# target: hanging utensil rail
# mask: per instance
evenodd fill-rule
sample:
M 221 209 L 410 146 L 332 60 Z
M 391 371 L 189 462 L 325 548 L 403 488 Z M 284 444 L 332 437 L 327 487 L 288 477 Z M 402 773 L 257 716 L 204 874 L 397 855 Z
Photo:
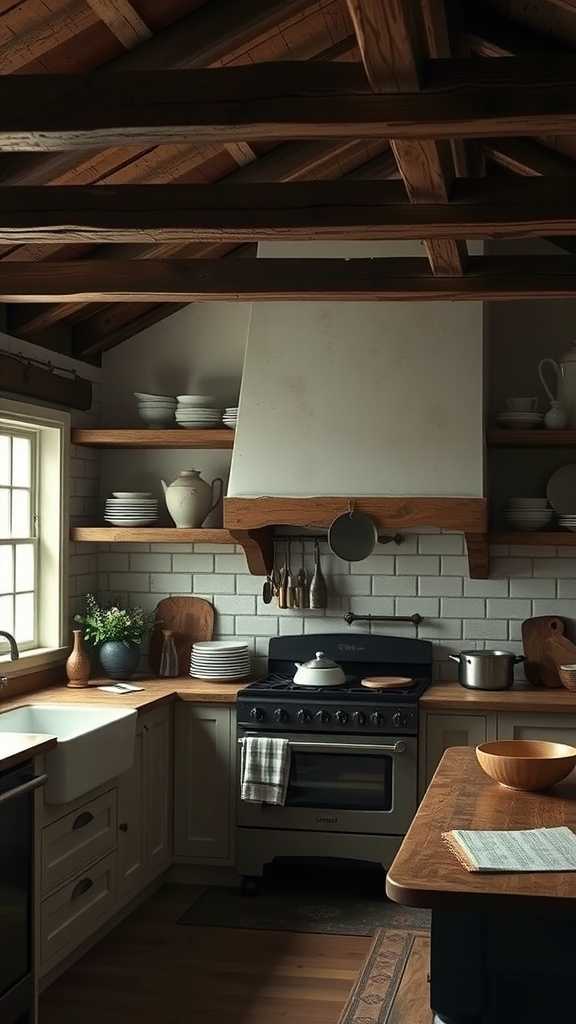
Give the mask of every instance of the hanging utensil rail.
M 423 621 L 423 617 L 417 613 L 410 616 L 392 615 L 359 615 L 349 612 L 344 617 L 344 621 L 349 625 L 359 621 L 372 622 L 383 621 L 408 622 L 414 625 L 419 625 Z

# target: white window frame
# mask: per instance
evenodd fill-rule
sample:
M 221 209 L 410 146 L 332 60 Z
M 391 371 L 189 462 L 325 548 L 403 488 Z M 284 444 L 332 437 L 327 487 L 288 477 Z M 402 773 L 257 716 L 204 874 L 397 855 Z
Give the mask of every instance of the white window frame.
M 18 646 L 21 652 L 37 649 L 39 633 L 38 611 L 39 597 L 40 571 L 38 517 L 39 513 L 38 502 L 39 492 L 38 488 L 39 476 L 39 468 L 38 463 L 40 448 L 38 433 L 36 429 L 10 425 L 0 417 L 0 434 L 6 434 L 12 438 L 22 438 L 31 442 L 31 449 L 30 484 L 28 488 L 31 497 L 30 510 L 30 520 L 26 533 L 19 535 L 13 533 L 7 538 L 0 537 L 0 546 L 12 547 L 14 555 L 13 575 L 16 571 L 16 549 L 21 545 L 32 545 L 34 549 L 34 578 L 33 589 L 35 600 L 34 629 L 34 636 L 32 640 Z M 0 655 L 8 653 L 9 648 L 8 642 L 0 636 Z M 19 489 L 12 481 L 8 489 L 11 495 L 12 490 Z M 0 620 L 0 629 L 5 627 Z
M 61 660 L 67 649 L 66 643 L 68 614 L 68 549 L 70 437 L 70 416 L 66 411 L 0 398 L 0 428 L 5 427 L 11 432 L 35 435 L 36 449 L 36 484 L 37 506 L 34 511 L 36 526 L 35 530 L 37 587 L 36 612 L 36 641 L 34 646 L 25 645 L 17 662 L 11 662 L 4 646 L 0 647 L 0 663 L 3 674 L 16 675 L 39 669 Z

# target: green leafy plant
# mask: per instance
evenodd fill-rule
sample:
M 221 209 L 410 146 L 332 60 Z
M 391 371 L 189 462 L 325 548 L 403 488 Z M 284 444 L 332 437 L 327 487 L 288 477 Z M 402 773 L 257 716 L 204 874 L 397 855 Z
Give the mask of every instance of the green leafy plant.
M 100 606 L 93 594 L 87 594 L 85 600 L 85 613 L 74 615 L 74 621 L 84 628 L 84 637 L 90 644 L 97 646 L 107 642 L 120 642 L 128 646 L 138 646 L 142 643 L 147 625 L 147 618 L 143 609 L 139 607 L 128 609 L 123 609 L 115 605 L 109 606 Z

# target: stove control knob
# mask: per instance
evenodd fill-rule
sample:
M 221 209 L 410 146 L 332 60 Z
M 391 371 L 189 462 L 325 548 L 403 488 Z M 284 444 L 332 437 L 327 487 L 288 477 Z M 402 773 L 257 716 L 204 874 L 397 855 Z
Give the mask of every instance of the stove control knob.
M 326 710 L 319 710 L 315 716 L 316 720 L 322 724 L 328 724 L 331 719 L 330 713 Z
M 312 715 L 310 711 L 306 709 L 299 709 L 297 713 L 297 721 L 302 724 L 309 723 L 312 719 Z
M 341 725 L 346 725 L 349 717 L 347 712 L 341 710 L 337 710 L 335 714 L 336 721 Z
M 250 718 L 254 721 L 259 722 L 265 720 L 265 712 L 261 708 L 257 707 L 253 707 L 250 711 Z
M 381 711 L 376 711 L 371 714 L 371 720 L 372 724 L 376 726 L 380 726 L 384 724 L 385 718 Z
M 392 715 L 392 722 L 393 726 L 397 727 L 401 727 L 406 725 L 404 718 L 401 713 L 398 711 Z
M 360 711 L 355 711 L 352 716 L 354 724 L 360 726 L 364 726 L 366 722 L 366 717 L 364 713 Z
M 275 722 L 279 723 L 286 722 L 289 716 L 285 709 L 280 707 L 275 709 L 273 713 L 273 718 Z

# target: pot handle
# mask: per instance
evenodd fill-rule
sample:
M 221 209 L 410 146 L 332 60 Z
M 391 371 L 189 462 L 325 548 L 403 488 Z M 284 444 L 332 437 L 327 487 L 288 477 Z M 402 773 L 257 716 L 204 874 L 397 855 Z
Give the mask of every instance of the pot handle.
M 451 660 L 459 664 L 461 663 L 461 657 L 460 655 L 450 654 L 449 656 L 449 660 Z
M 214 478 L 211 485 L 213 501 L 204 518 L 203 523 L 219 504 L 223 498 L 224 490 L 224 484 L 222 478 Z M 214 492 L 215 494 L 217 484 L 220 484 L 218 496 L 214 499 Z

